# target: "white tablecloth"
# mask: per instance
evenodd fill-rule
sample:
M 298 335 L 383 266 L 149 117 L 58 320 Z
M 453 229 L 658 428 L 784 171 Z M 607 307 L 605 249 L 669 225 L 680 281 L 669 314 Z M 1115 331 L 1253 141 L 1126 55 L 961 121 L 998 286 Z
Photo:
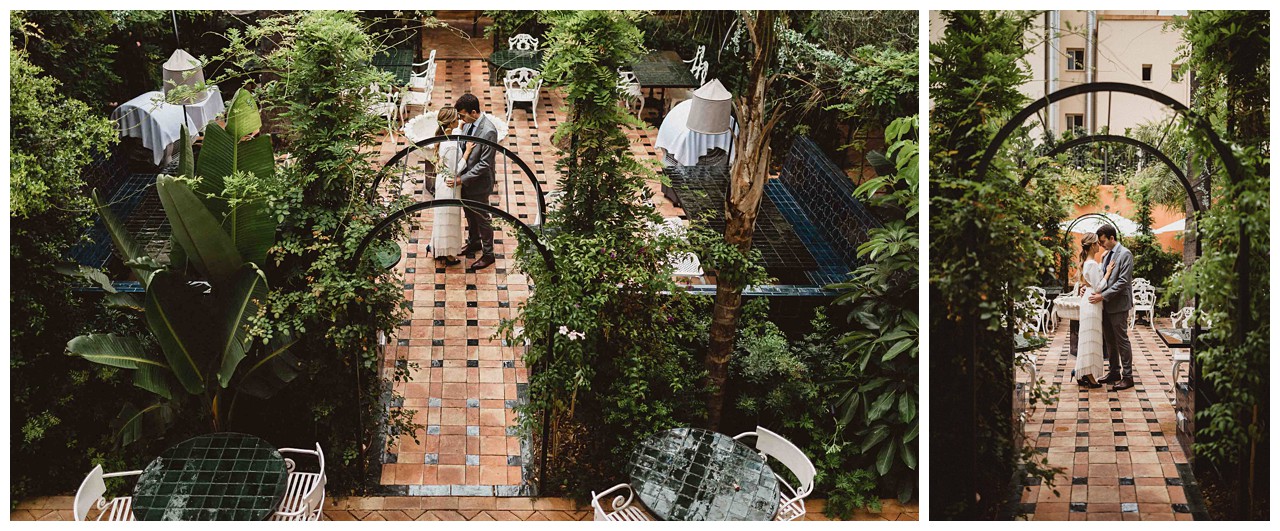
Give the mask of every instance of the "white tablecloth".
M 731 128 L 734 133 L 706 134 L 692 131 L 687 128 L 687 120 L 693 100 L 685 100 L 675 106 L 666 114 L 658 132 L 655 147 L 665 149 L 681 166 L 691 166 L 696 165 L 698 158 L 717 146 L 729 153 L 731 157 L 736 156 L 736 150 L 730 150 L 734 134 L 737 130 L 736 120 L 731 119 Z
M 153 162 L 159 166 L 164 158 L 166 147 L 180 139 L 183 122 L 184 106 L 164 103 L 162 91 L 152 91 L 143 94 L 121 105 L 112 112 L 111 117 L 122 136 L 142 138 L 142 145 L 153 152 Z M 193 137 L 204 129 L 205 125 L 225 111 L 225 105 L 219 90 L 214 86 L 208 89 L 208 96 L 202 101 L 185 106 L 187 128 Z

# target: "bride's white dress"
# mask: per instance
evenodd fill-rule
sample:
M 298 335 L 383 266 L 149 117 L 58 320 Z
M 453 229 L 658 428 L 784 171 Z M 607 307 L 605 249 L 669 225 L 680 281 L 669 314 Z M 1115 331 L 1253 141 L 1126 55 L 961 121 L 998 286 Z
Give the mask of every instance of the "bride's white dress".
M 1089 374 L 1099 378 L 1105 375 L 1103 364 L 1102 321 L 1102 303 L 1091 303 L 1087 300 L 1104 281 L 1101 265 L 1090 258 L 1084 264 L 1082 270 L 1083 277 L 1088 284 L 1080 301 L 1077 359 L 1075 369 L 1077 379 Z
M 431 241 L 431 248 L 434 256 L 448 256 L 457 253 L 462 247 L 463 238 L 462 223 L 462 207 L 440 207 L 433 210 L 433 225 Z M 465 161 L 460 160 L 462 152 L 458 142 L 451 141 L 440 143 L 438 149 L 437 172 L 435 180 L 434 199 L 456 199 L 460 197 L 461 186 L 449 187 L 445 184 L 445 178 L 458 175 Z M 460 129 L 455 128 L 451 134 L 461 134 Z

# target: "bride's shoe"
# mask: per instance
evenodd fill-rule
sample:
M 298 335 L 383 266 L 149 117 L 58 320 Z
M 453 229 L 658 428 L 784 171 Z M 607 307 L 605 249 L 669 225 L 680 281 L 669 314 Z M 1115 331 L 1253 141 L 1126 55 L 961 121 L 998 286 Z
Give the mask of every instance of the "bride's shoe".
M 1092 375 L 1087 375 L 1082 378 L 1078 380 L 1078 384 L 1083 387 L 1090 388 L 1100 388 L 1104 386 L 1100 383 L 1098 383 Z

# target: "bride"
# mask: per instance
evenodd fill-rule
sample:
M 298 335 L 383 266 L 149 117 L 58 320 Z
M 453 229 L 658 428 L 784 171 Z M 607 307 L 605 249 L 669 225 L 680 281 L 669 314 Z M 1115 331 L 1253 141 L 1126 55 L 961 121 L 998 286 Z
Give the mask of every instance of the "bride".
M 442 207 L 435 209 L 431 241 L 431 248 L 436 261 L 448 266 L 458 265 L 461 261 L 452 254 L 462 248 L 462 207 Z M 457 141 L 447 141 L 439 144 L 434 194 L 434 199 L 458 199 L 460 195 L 461 185 L 456 179 L 467 159 L 469 152 L 463 153 Z M 451 107 L 446 107 L 437 112 L 437 120 L 439 127 L 437 135 L 460 134 L 459 117 L 455 109 Z
M 1097 234 L 1086 234 L 1083 239 L 1080 259 L 1082 263 L 1078 280 L 1083 286 L 1079 315 L 1078 349 L 1075 370 L 1079 385 L 1090 388 L 1099 388 L 1103 385 L 1097 382 L 1096 376 L 1103 374 L 1102 313 L 1102 303 L 1088 303 L 1089 296 L 1105 289 L 1104 282 L 1110 272 L 1110 267 L 1105 273 L 1102 269 L 1099 260 L 1104 249 L 1098 242 Z

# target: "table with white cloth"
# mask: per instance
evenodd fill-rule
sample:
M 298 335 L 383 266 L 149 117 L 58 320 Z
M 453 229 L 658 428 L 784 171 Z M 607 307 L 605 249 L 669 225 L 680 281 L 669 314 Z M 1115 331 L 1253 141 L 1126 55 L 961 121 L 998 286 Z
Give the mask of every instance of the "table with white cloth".
M 701 133 L 688 129 L 687 122 L 693 100 L 686 100 L 674 106 L 668 113 L 659 128 L 655 146 L 663 149 L 676 160 L 678 166 L 696 166 L 698 158 L 715 148 L 720 148 L 730 154 L 731 160 L 735 154 L 731 149 L 733 137 L 737 130 L 736 120 L 730 118 L 731 130 L 718 134 Z
M 152 151 L 154 164 L 163 166 L 162 162 L 167 162 L 166 149 L 181 138 L 181 127 L 185 123 L 192 137 L 202 131 L 206 125 L 225 111 L 225 105 L 220 92 L 215 85 L 206 90 L 207 96 L 197 102 L 185 105 L 166 103 L 162 91 L 151 91 L 138 96 L 116 108 L 111 114 L 111 118 L 122 136 L 140 138 L 144 147 Z

